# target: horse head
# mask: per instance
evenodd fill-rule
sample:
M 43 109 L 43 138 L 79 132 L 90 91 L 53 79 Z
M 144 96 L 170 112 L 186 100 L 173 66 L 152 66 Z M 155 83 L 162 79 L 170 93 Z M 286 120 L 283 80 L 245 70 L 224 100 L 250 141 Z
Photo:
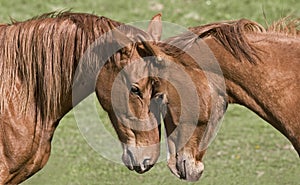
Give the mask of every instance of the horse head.
M 214 57 L 209 55 L 206 50 L 201 50 L 206 46 L 201 43 L 194 43 L 183 51 L 178 51 L 178 46 L 171 46 L 167 43 L 155 45 L 148 43 L 148 48 L 152 48 L 153 52 L 160 60 L 156 61 L 156 65 L 159 69 L 158 76 L 159 82 L 157 86 L 153 86 L 151 91 L 154 97 L 159 96 L 164 97 L 160 107 L 165 107 L 159 111 L 163 111 L 163 115 L 167 138 L 169 156 L 168 159 L 168 166 L 173 174 L 179 178 L 190 181 L 197 181 L 200 177 L 204 170 L 203 158 L 208 146 L 215 136 L 220 124 L 218 124 L 223 116 L 227 106 L 224 83 L 219 71 L 213 62 L 206 57 Z M 199 61 L 200 56 L 206 56 Z M 184 39 L 180 41 L 184 42 Z
M 137 34 L 126 31 L 126 27 L 115 28 L 112 34 L 113 38 L 117 43 L 120 48 L 114 56 L 118 58 L 113 62 L 108 62 L 104 65 L 99 73 L 96 85 L 96 92 L 98 99 L 104 110 L 108 112 L 109 117 L 117 133 L 119 139 L 122 143 L 123 151 L 122 159 L 124 163 L 130 170 L 134 170 L 139 173 L 143 173 L 149 170 L 157 161 L 160 153 L 160 117 L 153 101 L 157 101 L 158 98 L 152 98 L 152 85 L 156 84 L 155 78 L 144 78 L 149 74 L 148 72 L 151 67 L 151 60 L 153 60 L 151 50 L 147 50 L 142 41 L 151 39 L 151 43 L 160 40 L 161 30 L 160 13 L 152 18 L 148 28 L 149 38 L 144 34 Z

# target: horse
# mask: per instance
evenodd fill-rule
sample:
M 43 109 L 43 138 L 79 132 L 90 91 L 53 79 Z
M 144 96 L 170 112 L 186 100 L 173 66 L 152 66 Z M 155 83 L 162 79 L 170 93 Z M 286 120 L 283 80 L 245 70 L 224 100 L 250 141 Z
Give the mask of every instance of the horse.
M 160 61 L 155 62 L 161 72 L 159 83 L 150 91 L 164 97 L 164 121 L 168 138 L 168 146 L 169 154 L 168 165 L 172 173 L 179 178 L 190 181 L 198 181 L 204 170 L 203 157 L 207 149 L 208 145 L 216 134 L 219 123 L 226 111 L 228 104 L 234 103 L 242 105 L 253 111 L 284 135 L 292 144 L 300 156 L 300 116 L 298 112 L 300 105 L 300 76 L 297 72 L 300 68 L 300 32 L 297 28 L 299 19 L 283 19 L 266 28 L 251 20 L 243 19 L 235 21 L 227 21 L 189 28 L 189 32 L 183 33 L 156 44 L 145 43 Z M 185 84 L 181 82 L 181 88 L 176 87 L 185 72 L 191 79 Z M 180 66 L 183 72 L 177 74 L 171 66 Z M 198 94 L 190 98 L 187 96 L 194 93 Z M 184 105 L 184 101 L 191 102 Z M 193 118 L 195 113 L 198 119 Z M 141 88 L 146 85 L 141 83 Z
M 113 77 L 122 69 L 123 65 L 138 57 L 149 55 L 138 39 L 148 39 L 154 42 L 158 39 L 157 29 L 152 29 L 152 25 L 160 18 L 160 14 L 154 16 L 149 25 L 147 33 L 141 30 L 107 18 L 85 13 L 59 12 L 54 12 L 39 16 L 23 22 L 14 22 L 0 25 L 0 38 L 1 42 L 0 53 L 1 60 L 0 65 L 0 152 L 0 184 L 18 184 L 25 180 L 41 169 L 46 163 L 49 157 L 51 148 L 51 141 L 55 130 L 63 116 L 88 95 L 96 91 L 100 103 L 108 113 L 112 123 L 121 142 L 122 142 L 124 163 L 131 169 L 141 173 L 150 169 L 156 161 L 159 155 L 159 148 L 152 151 L 146 148 L 142 150 L 148 152 L 147 158 L 140 158 L 139 147 L 160 142 L 158 126 L 144 132 L 128 127 L 122 123 L 112 111 L 109 100 Z M 151 110 L 136 116 L 136 122 L 147 113 L 149 124 L 158 125 Z M 136 137 L 141 135 L 150 137 L 148 142 L 134 141 Z M 137 99 L 129 97 L 130 103 L 136 103 Z M 106 53 L 114 49 L 115 53 Z M 101 69 L 101 75 L 98 74 Z

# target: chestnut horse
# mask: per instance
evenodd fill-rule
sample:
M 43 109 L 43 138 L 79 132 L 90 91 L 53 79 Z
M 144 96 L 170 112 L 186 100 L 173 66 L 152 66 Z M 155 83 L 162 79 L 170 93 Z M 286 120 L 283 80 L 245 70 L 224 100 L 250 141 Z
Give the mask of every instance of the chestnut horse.
M 120 122 L 110 108 L 109 98 L 113 79 L 126 63 L 149 54 L 144 49 L 143 44 L 134 41 L 138 41 L 137 37 L 154 41 L 158 39 L 156 31 L 150 27 L 155 21 L 160 19 L 160 15 L 155 16 L 149 26 L 150 35 L 138 29 L 109 19 L 105 17 L 100 17 L 89 14 L 65 12 L 61 13 L 52 13 L 40 16 L 27 21 L 0 25 L 0 36 L 1 43 L 0 52 L 0 132 L 0 184 L 17 184 L 25 180 L 42 168 L 46 163 L 50 154 L 51 142 L 54 132 L 62 117 L 78 103 L 96 89 L 99 100 L 106 111 L 107 111 L 123 147 L 125 164 L 140 173 L 147 171 L 156 161 L 159 155 L 159 147 L 148 151 L 147 159 L 139 157 L 139 151 L 134 147 L 147 146 L 153 143 L 159 143 L 159 132 L 158 127 L 145 131 L 136 131 L 126 126 Z M 150 111 L 146 111 L 149 123 L 156 125 L 157 118 Z M 90 55 L 83 60 L 81 59 L 94 42 L 101 37 L 94 47 L 90 49 Z M 135 137 L 142 137 L 138 135 L 149 136 L 148 141 L 135 141 Z M 90 60 L 95 53 L 99 53 L 97 60 Z M 105 64 L 98 79 L 98 70 Z M 136 103 L 136 99 L 129 97 L 131 103 Z M 110 55 L 106 52 L 113 49 L 116 51 Z M 124 44 L 124 37 L 131 41 Z M 84 81 L 84 76 L 88 76 L 88 80 Z M 146 117 L 142 114 L 135 117 Z M 83 68 L 77 69 L 80 64 Z M 102 84 L 103 80 L 107 81 Z M 114 34 L 113 30 L 117 30 Z
M 279 131 L 289 140 L 300 156 L 300 115 L 298 111 L 300 107 L 300 77 L 299 73 L 300 67 L 300 32 L 297 28 L 298 20 L 281 20 L 266 29 L 252 21 L 243 19 L 241 20 L 216 23 L 190 28 L 190 32 L 170 38 L 158 45 L 147 43 L 147 48 L 150 48 L 161 61 L 159 67 L 163 74 L 159 84 L 151 91 L 161 95 L 165 95 L 166 114 L 164 120 L 167 133 L 169 154 L 168 165 L 170 169 L 177 177 L 190 181 L 198 181 L 204 169 L 202 159 L 210 142 L 217 130 L 218 123 L 226 111 L 227 103 L 236 103 L 247 107 L 269 123 Z M 175 87 L 171 80 L 177 82 L 175 78 L 180 79 L 183 73 L 179 74 L 167 69 L 177 65 L 181 67 L 185 73 L 189 75 L 192 83 L 188 82 L 183 87 L 185 92 L 179 93 L 180 89 Z M 192 94 L 191 88 L 198 94 L 198 98 L 191 97 L 192 101 L 183 93 Z M 200 112 L 196 121 L 192 118 L 196 109 Z M 183 111 L 188 112 L 187 117 L 181 119 Z M 181 104 L 185 101 L 191 101 L 186 106 Z M 141 88 L 147 84 L 140 84 Z M 197 107 L 191 107 L 196 103 Z

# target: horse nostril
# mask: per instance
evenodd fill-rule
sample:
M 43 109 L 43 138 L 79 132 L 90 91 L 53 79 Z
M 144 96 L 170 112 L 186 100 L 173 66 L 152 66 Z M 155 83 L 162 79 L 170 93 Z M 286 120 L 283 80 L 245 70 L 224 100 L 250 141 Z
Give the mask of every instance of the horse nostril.
M 139 173 L 143 173 L 149 170 L 153 165 L 152 166 L 151 161 L 150 159 L 146 159 L 138 166 L 134 166 L 134 170 Z
M 181 180 L 182 179 L 186 179 L 187 177 L 187 169 L 186 169 L 187 167 L 186 160 L 182 160 L 182 161 L 176 164 L 176 169 L 177 167 L 178 174 Z
M 124 164 L 126 165 L 129 170 L 134 170 L 134 159 L 132 154 L 128 149 L 127 151 L 123 153 L 122 159 Z
M 201 176 L 204 170 L 204 166 L 202 162 L 198 161 L 192 161 L 184 159 L 185 160 L 182 160 L 176 164 L 177 172 L 178 175 L 180 179 L 182 179 L 193 182 L 198 181 Z
M 183 167 L 182 171 L 183 169 L 181 176 L 182 174 L 182 178 L 185 179 L 187 178 L 187 173 L 186 175 L 187 172 L 186 167 L 187 169 L 186 164 L 186 160 L 183 160 Z
M 150 159 L 145 159 L 143 162 L 144 167 L 147 168 L 149 165 L 150 167 Z

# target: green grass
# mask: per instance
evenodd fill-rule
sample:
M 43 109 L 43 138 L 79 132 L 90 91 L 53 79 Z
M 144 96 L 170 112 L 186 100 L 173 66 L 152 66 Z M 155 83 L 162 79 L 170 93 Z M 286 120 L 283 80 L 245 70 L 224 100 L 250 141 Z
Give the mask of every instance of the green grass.
M 289 185 L 297 185 L 299 182 L 299 159 L 296 153 L 291 147 L 290 143 L 278 132 L 251 112 L 244 108 L 239 106 L 230 106 L 222 126 L 216 139 L 210 146 L 204 160 L 206 169 L 204 174 L 200 181 L 194 184 L 216 185 L 229 184 L 247 184 L 280 185 L 284 184 Z M 52 153 L 49 161 L 45 168 L 23 184 L 76 184 L 122 184 L 126 185 L 137 184 L 167 184 L 178 185 L 184 183 L 172 175 L 168 169 L 165 160 L 160 162 L 152 169 L 148 172 L 142 175 L 137 174 L 128 170 L 124 165 L 113 162 L 104 158 L 90 147 L 80 133 L 78 129 L 72 114 L 68 114 L 57 129 L 53 143 Z M 109 129 L 108 120 L 103 118 L 108 129 Z M 88 127 L 88 117 L 87 119 L 87 128 Z
M 281 134 L 248 110 L 239 106 L 230 106 L 216 140 L 211 144 L 205 157 L 205 171 L 200 181 L 194 184 L 211 185 L 235 184 L 290 185 L 300 184 L 300 160 L 288 141 Z M 271 22 L 287 15 L 293 14 L 300 17 L 300 0 L 265 0 L 261 1 L 239 0 L 224 1 L 220 0 L 186 0 L 152 1 L 125 0 L 121 1 L 103 0 L 49 0 L 45 1 L 27 0 L 1 0 L 0 5 L 0 22 L 8 22 L 11 17 L 17 20 L 24 20 L 43 13 L 58 10 L 66 10 L 71 9 L 77 12 L 85 12 L 103 15 L 122 22 L 130 22 L 148 20 L 155 14 L 159 12 L 163 12 L 163 20 L 175 23 L 184 26 L 193 26 L 221 20 L 245 18 L 251 19 L 265 25 L 265 20 L 263 16 L 263 10 L 267 18 L 267 22 Z M 78 184 L 121 184 L 125 185 L 138 184 L 193 184 L 181 181 L 171 174 L 166 165 L 166 161 L 161 162 L 148 172 L 142 175 L 129 171 L 124 165 L 115 163 L 104 158 L 91 148 L 80 133 L 72 113 L 64 117 L 56 131 L 52 145 L 52 153 L 48 163 L 43 169 L 23 184 L 30 185 L 42 184 L 46 185 L 55 184 L 59 185 Z M 102 111 L 101 113 L 107 129 L 113 132 L 109 125 L 108 117 Z M 87 116 L 86 124 L 89 128 L 89 120 Z M 85 110 L 87 115 L 89 110 Z

